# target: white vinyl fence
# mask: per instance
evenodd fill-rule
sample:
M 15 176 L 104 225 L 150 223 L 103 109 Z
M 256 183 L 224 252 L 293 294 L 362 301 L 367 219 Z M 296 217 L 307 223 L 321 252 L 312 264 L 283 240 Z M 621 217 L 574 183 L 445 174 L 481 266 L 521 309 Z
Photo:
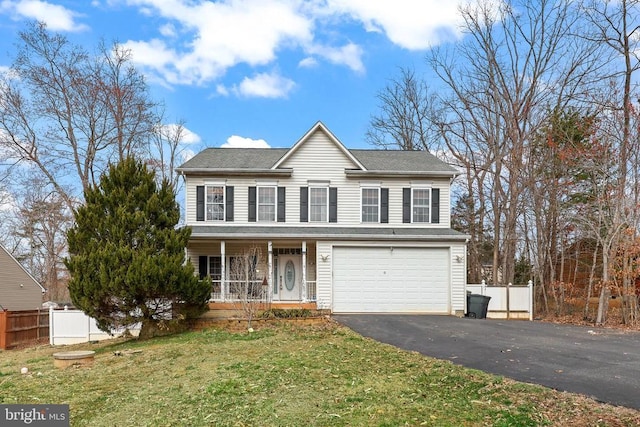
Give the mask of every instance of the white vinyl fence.
M 117 336 L 123 333 L 124 329 L 118 330 L 114 329 L 110 334 L 98 329 L 95 319 L 88 316 L 81 310 L 55 310 L 51 308 L 49 314 L 50 345 L 64 345 L 109 339 Z M 130 331 L 135 334 L 140 331 L 135 329 Z
M 481 284 L 466 284 L 467 291 L 473 294 L 479 294 L 491 297 L 488 307 L 487 318 L 502 319 L 524 319 L 533 320 L 533 282 L 529 281 L 527 285 L 501 285 L 497 286 L 491 285 L 487 285 L 484 280 Z

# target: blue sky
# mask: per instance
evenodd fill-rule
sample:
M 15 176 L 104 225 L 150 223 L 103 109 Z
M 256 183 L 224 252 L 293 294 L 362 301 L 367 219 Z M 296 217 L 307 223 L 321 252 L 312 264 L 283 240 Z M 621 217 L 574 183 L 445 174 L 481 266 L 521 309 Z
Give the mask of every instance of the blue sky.
M 227 144 L 259 145 L 265 142 L 272 147 L 290 147 L 317 121 L 321 119 L 348 148 L 367 148 L 365 137 L 371 115 L 377 112 L 376 94 L 398 73 L 398 67 L 413 67 L 420 73 L 428 73 L 424 59 L 428 48 L 459 39 L 457 5 L 454 1 L 432 0 L 147 0 L 86 0 L 76 1 L 0 0 L 0 70 L 9 66 L 17 35 L 28 20 L 45 21 L 50 30 L 62 33 L 91 51 L 102 37 L 108 42 L 116 40 L 131 49 L 135 65 L 146 76 L 154 97 L 166 104 L 167 125 L 183 118 L 190 133 L 186 142 L 191 152 Z

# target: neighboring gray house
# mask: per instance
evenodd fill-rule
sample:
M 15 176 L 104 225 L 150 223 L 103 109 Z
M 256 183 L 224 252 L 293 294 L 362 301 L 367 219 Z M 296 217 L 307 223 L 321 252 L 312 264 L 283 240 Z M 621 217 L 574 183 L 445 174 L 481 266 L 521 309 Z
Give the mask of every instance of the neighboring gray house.
M 45 290 L 22 266 L 1 244 L 0 247 L 0 310 L 18 311 L 25 310 L 33 310 L 41 308 L 43 298 L 42 296 Z
M 263 263 L 254 267 L 272 302 L 284 305 L 310 303 L 336 313 L 369 312 L 464 314 L 466 298 L 466 243 L 468 236 L 450 229 L 450 185 L 458 171 L 424 151 L 407 151 L 348 149 L 319 121 L 289 149 L 257 149 L 209 148 L 198 154 L 178 169 L 186 181 L 186 224 L 193 229 L 186 253 L 202 276 L 213 278 L 212 302 L 233 301 L 230 273 L 236 256 L 250 247 L 259 247 L 264 257 Z

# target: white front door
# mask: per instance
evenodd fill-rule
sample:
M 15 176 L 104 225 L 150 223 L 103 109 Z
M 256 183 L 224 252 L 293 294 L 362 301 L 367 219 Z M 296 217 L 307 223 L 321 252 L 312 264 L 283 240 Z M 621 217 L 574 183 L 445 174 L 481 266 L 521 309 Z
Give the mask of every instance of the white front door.
M 301 283 L 302 279 L 301 260 L 301 255 L 280 255 L 278 258 L 278 275 L 277 279 L 278 293 L 279 300 L 286 301 L 299 301 L 301 298 Z

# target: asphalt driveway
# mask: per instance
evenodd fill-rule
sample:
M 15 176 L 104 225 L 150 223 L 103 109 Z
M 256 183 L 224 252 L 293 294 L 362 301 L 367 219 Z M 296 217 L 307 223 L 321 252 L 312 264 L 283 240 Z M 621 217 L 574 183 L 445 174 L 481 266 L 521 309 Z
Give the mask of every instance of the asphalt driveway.
M 428 356 L 449 360 L 457 364 L 525 382 L 539 384 L 556 389 L 588 395 L 600 401 L 640 410 L 640 333 L 598 328 L 552 324 L 543 322 L 513 321 L 459 318 L 451 316 L 354 314 L 350 315 L 335 315 L 334 319 L 362 335 L 407 350 L 416 351 Z

